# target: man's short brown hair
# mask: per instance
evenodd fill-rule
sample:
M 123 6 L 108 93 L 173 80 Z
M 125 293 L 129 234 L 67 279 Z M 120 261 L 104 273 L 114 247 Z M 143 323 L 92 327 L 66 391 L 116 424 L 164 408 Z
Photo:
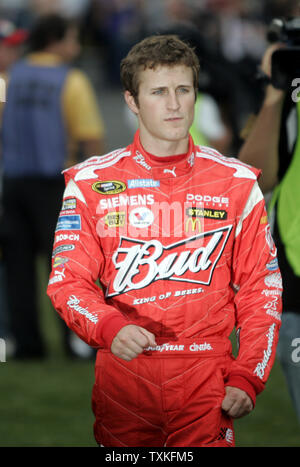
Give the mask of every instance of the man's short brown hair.
M 193 49 L 175 35 L 154 35 L 146 38 L 134 45 L 125 58 L 121 61 L 121 80 L 124 90 L 129 91 L 137 103 L 138 99 L 139 83 L 139 74 L 141 70 L 154 69 L 159 66 L 169 66 L 184 65 L 192 69 L 195 93 L 197 94 L 199 73 L 199 61 Z

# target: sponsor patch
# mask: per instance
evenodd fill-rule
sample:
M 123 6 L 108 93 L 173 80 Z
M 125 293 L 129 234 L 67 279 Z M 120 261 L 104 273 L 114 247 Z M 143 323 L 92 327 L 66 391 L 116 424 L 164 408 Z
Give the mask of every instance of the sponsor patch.
M 73 241 L 79 241 L 80 239 L 80 235 L 78 234 L 60 234 L 55 236 L 55 243 L 62 241 L 68 240 Z
M 56 255 L 61 253 L 65 251 L 70 251 L 75 249 L 75 246 L 73 245 L 60 245 L 53 250 L 52 257 L 56 256 Z
M 136 155 L 133 158 L 136 162 L 138 164 L 145 168 L 145 169 L 149 171 L 151 170 L 151 166 L 147 163 L 143 155 L 138 151 L 136 151 Z
M 166 280 L 171 281 L 187 282 L 191 284 L 210 285 L 214 271 L 223 253 L 233 225 L 229 225 L 207 232 L 198 234 L 164 246 L 160 241 L 153 239 L 146 241 L 128 237 L 121 237 L 119 247 L 114 253 L 113 260 L 117 273 L 108 286 L 107 297 L 111 297 L 134 290 L 142 289 L 155 281 L 163 280 L 166 285 Z
M 67 198 L 69 199 L 64 199 L 63 202 L 62 206 L 62 210 L 71 210 L 76 209 L 77 203 L 75 198 Z
M 121 195 L 110 198 L 105 198 L 100 200 L 99 204 L 98 209 L 107 209 L 126 206 L 150 205 L 154 204 L 154 195 L 150 194 L 144 195 L 139 194 L 137 195 L 127 196 Z
M 214 350 L 210 343 L 205 342 L 198 344 L 194 343 L 187 346 L 183 344 L 174 344 L 164 343 L 160 345 L 153 346 L 149 346 L 144 349 L 145 352 L 150 352 L 148 351 L 155 352 L 199 352 L 210 351 Z
M 255 374 L 261 379 L 263 379 L 265 371 L 266 368 L 269 362 L 272 352 L 273 343 L 275 335 L 276 324 L 275 323 L 270 326 L 270 327 L 266 336 L 268 338 L 267 345 L 267 349 L 263 351 L 263 357 L 262 361 L 258 363 L 254 371 L 254 375 Z
M 270 252 L 271 256 L 276 257 L 277 251 L 276 246 L 272 237 L 270 225 L 268 224 L 265 228 L 265 233 L 266 241 L 270 249 Z
M 60 266 L 68 262 L 69 260 L 69 259 L 65 257 L 57 256 L 54 260 L 53 264 L 53 268 Z
M 51 285 L 55 283 L 63 281 L 63 277 L 60 275 L 56 276 L 53 277 L 49 280 L 48 285 Z
M 260 224 L 267 224 L 268 220 L 268 219 L 267 215 L 263 216 L 262 216 L 260 220 Z
M 272 287 L 282 289 L 282 281 L 281 274 L 279 273 L 274 273 L 270 275 L 268 275 L 264 280 L 266 286 L 267 284 L 267 287 Z
M 266 266 L 269 271 L 274 271 L 278 269 L 279 267 L 278 260 L 279 259 L 275 258 L 269 262 Z
M 213 209 L 198 208 L 194 207 L 189 207 L 186 212 L 189 217 L 200 217 L 212 219 L 223 220 L 227 219 L 227 211 L 223 210 Z
M 145 207 L 140 207 L 131 211 L 129 215 L 129 221 L 131 225 L 137 228 L 146 228 L 150 226 L 153 222 L 154 220 L 154 216 L 153 212 L 149 209 Z
M 93 323 L 97 325 L 98 320 L 97 315 L 96 317 L 93 313 L 89 312 L 88 308 L 85 308 L 79 305 L 81 301 L 80 299 L 73 295 L 71 295 L 68 300 L 67 302 L 67 306 L 72 309 L 76 311 L 80 314 L 84 316 Z
M 58 218 L 57 226 L 56 227 L 56 231 L 67 230 L 81 230 L 81 216 L 79 215 L 63 215 Z
M 215 196 L 189 193 L 186 197 L 186 201 L 189 202 L 193 201 L 199 203 L 207 203 L 218 204 L 219 206 L 224 205 L 228 206 L 229 204 L 229 198 L 227 197 L 219 196 Z
M 125 191 L 126 189 L 126 185 L 125 183 L 121 181 L 117 181 L 113 180 L 114 181 L 106 181 L 96 182 L 92 185 L 92 189 L 96 192 L 100 194 L 107 195 L 117 194 Z
M 189 217 L 186 221 L 185 228 L 186 233 L 190 231 L 189 230 L 190 228 L 192 232 L 197 231 L 200 233 L 202 230 L 201 222 L 200 218 Z
M 105 217 L 105 224 L 109 227 L 123 227 L 125 224 L 125 214 L 124 210 L 123 212 L 115 211 L 117 212 L 109 212 Z
M 129 179 L 131 180 L 127 180 L 128 187 L 129 189 L 140 188 L 152 188 L 159 187 L 160 185 L 160 181 L 151 179 Z

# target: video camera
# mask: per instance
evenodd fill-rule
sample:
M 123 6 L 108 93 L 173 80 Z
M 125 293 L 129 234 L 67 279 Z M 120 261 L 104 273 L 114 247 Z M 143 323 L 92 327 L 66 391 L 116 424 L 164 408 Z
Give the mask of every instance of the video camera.
M 280 42 L 286 45 L 283 47 L 273 52 L 271 62 L 271 83 L 276 88 L 286 90 L 290 87 L 294 78 L 300 78 L 300 18 L 292 18 L 287 20 L 281 19 L 273 19 L 267 31 L 267 38 L 270 43 Z

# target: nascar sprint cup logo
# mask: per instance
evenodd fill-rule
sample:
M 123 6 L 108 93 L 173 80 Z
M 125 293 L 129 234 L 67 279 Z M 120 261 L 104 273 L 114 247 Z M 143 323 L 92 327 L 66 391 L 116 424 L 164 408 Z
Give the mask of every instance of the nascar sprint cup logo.
M 163 280 L 168 280 L 208 285 L 210 284 L 214 270 L 223 252 L 232 229 L 230 225 L 194 236 L 166 246 L 162 244 L 159 240 L 153 239 L 146 241 L 125 237 L 121 237 L 119 247 L 112 258 L 117 272 L 107 291 L 107 297 L 110 297 L 134 290 L 145 288 L 154 281 Z

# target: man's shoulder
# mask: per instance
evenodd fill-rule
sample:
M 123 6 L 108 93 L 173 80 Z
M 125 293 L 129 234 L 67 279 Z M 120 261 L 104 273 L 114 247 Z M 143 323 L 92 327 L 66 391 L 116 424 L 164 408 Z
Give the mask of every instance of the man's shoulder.
M 64 170 L 63 173 L 67 179 L 72 178 L 75 182 L 85 180 L 89 180 L 93 181 L 99 178 L 99 171 L 106 172 L 107 168 L 111 174 L 114 168 L 117 168 L 122 161 L 127 157 L 131 156 L 131 151 L 129 147 L 123 147 L 110 152 L 104 155 L 96 155 L 89 158 L 84 161 Z
M 241 179 L 257 180 L 260 175 L 260 170 L 243 162 L 236 158 L 222 155 L 221 153 L 214 149 L 206 146 L 195 146 L 196 151 L 196 159 L 200 162 L 206 161 L 207 164 L 216 169 L 218 169 L 218 173 L 225 175 L 230 175 L 234 178 Z

